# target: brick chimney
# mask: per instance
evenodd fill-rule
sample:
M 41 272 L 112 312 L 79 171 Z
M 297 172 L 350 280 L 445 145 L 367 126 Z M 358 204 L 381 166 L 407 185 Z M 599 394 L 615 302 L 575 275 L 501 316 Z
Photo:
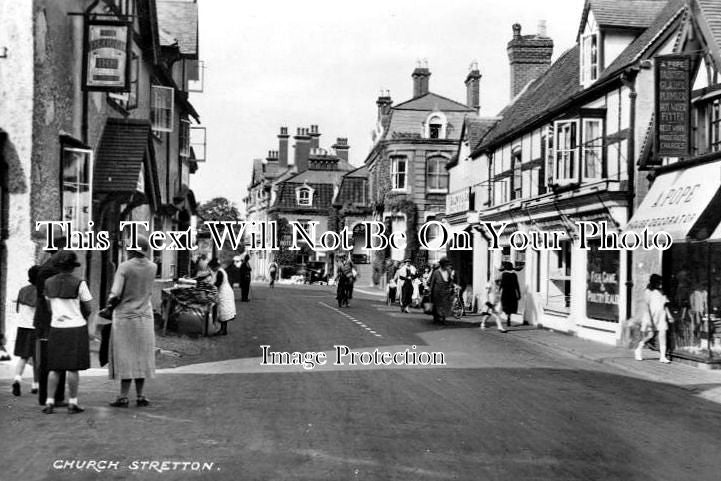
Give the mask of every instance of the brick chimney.
M 428 93 L 429 89 L 429 79 L 431 75 L 430 71 L 428 67 L 428 62 L 424 61 L 422 65 L 420 60 L 412 74 L 413 82 L 413 98 L 419 97 Z
M 266 162 L 270 163 L 271 162 L 277 162 L 278 160 L 278 151 L 270 150 L 268 151 L 268 155 L 266 158 Z
M 319 139 L 321 135 L 319 132 L 318 125 L 312 125 L 311 124 L 309 133 L 310 137 L 310 146 L 311 150 L 320 148 L 319 147 Z
M 278 135 L 279 143 L 278 159 L 280 168 L 288 168 L 288 143 L 289 136 L 287 127 L 280 127 L 280 134 Z
M 335 150 L 337 157 L 347 162 L 349 159 L 349 151 L 350 147 L 348 144 L 348 139 L 338 137 L 336 143 L 331 147 Z
M 512 26 L 513 32 L 513 38 L 506 46 L 510 64 L 510 95 L 512 100 L 530 82 L 538 78 L 550 67 L 553 50 L 553 40 L 545 35 L 545 23 L 539 23 L 540 32 L 534 35 L 521 36 L 521 25 L 517 23 Z
M 294 159 L 295 163 L 295 168 L 297 172 L 302 172 L 308 169 L 309 165 L 310 143 L 311 138 L 309 134 L 309 130 L 306 128 L 298 128 L 297 133 L 294 137 L 295 143 L 295 155 Z
M 478 115 L 480 108 L 480 86 L 481 74 L 479 70 L 477 62 L 473 62 L 470 66 L 469 72 L 465 81 L 467 97 L 467 106 L 474 109 Z

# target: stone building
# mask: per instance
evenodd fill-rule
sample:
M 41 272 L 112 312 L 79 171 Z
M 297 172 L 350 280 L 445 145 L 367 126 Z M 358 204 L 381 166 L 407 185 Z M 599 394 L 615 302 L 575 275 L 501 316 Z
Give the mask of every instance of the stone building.
M 98 251 L 77 249 L 82 266 L 77 273 L 88 279 L 96 307 L 104 304 L 115 267 L 125 256 L 119 222 L 125 220 L 147 221 L 153 230 L 182 230 L 189 226 L 196 205 L 189 183 L 199 161 L 191 147 L 190 134 L 200 118 L 188 99 L 190 87 L 198 78 L 198 31 L 197 2 L 191 1 L 148 0 L 142 1 L 85 0 L 16 2 L 4 0 L 0 3 L 0 47 L 6 47 L 7 56 L 0 58 L 0 124 L 3 172 L 0 249 L 0 296 L 7 319 L 12 323 L 9 306 L 20 287 L 26 283 L 26 269 L 48 257 L 42 249 L 44 232 L 35 230 L 36 221 L 67 221 L 78 231 L 108 230 L 111 235 L 111 249 Z M 129 43 L 128 80 L 125 91 L 97 91 L 95 83 L 122 78 L 122 74 L 108 75 L 106 69 L 118 64 L 103 58 L 103 52 L 96 50 L 86 76 L 83 70 L 83 53 L 100 45 L 113 45 L 122 52 Z M 159 265 L 158 288 L 188 270 L 188 253 L 157 251 L 155 260 Z M 102 38 L 84 45 L 85 31 L 95 21 L 101 21 L 92 33 Z M 129 42 L 123 40 L 124 28 L 117 23 L 129 23 Z
M 294 139 L 294 151 L 293 162 L 289 163 L 289 135 L 286 127 L 282 127 L 278 136 L 279 149 L 268 153 L 267 158 L 254 160 L 253 173 L 247 196 L 244 200 L 248 221 L 293 221 L 302 223 L 310 233 L 310 222 L 317 222 L 316 229 L 319 235 L 330 229 L 333 199 L 336 194 L 344 174 L 354 169 L 349 162 L 349 147 L 347 138 L 338 138 L 330 149 L 320 147 L 321 134 L 317 125 L 311 125 L 310 128 L 298 128 Z M 332 271 L 333 259 L 328 253 L 307 248 L 303 249 L 280 261 L 282 276 L 309 262 L 323 263 L 327 272 Z M 256 278 L 264 278 L 268 275 L 267 267 L 276 257 L 275 253 L 253 251 L 250 256 Z
M 479 89 L 480 74 L 475 66 L 466 77 L 467 103 L 458 102 L 430 91 L 430 71 L 427 64 L 419 64 L 412 74 L 413 97 L 407 101 L 394 105 L 388 93 L 383 93 L 377 100 L 378 112 L 373 146 L 365 160 L 368 176 L 370 202 L 373 208 L 373 218 L 386 224 L 387 233 L 406 233 L 407 247 L 378 252 L 374 263 L 381 264 L 388 258 L 398 261 L 411 256 L 418 265 L 437 261 L 444 253 L 439 250 L 420 250 L 417 240 L 418 230 L 426 221 L 442 217 L 445 210 L 445 197 L 448 191 L 448 174 L 445 167 L 456 151 L 462 125 L 466 116 L 476 115 L 480 104 Z M 438 233 L 430 232 L 429 239 Z

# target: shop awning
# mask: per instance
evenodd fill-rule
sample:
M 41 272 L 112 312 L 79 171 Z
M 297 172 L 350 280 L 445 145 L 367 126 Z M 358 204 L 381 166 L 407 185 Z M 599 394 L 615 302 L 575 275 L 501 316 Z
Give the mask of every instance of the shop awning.
M 645 227 L 650 232 L 666 231 L 675 241 L 707 239 L 717 227 L 721 218 L 721 160 L 659 175 L 634 215 L 623 231 L 641 232 Z
M 144 120 L 124 119 L 112 119 L 107 120 L 97 153 L 93 180 L 94 184 L 93 189 L 96 193 L 110 194 L 124 198 L 128 198 L 139 192 L 146 195 L 150 204 L 159 205 L 159 188 L 150 123 Z

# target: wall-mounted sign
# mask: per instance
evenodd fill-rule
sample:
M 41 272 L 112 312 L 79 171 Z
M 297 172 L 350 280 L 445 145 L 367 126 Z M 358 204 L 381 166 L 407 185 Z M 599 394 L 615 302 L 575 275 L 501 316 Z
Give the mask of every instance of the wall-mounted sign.
M 679 157 L 689 155 L 690 150 L 691 114 L 691 106 L 690 102 L 692 57 L 685 55 L 667 55 L 655 57 L 655 140 L 656 154 L 653 165 L 661 165 L 660 158 L 665 157 Z
M 600 242 L 594 242 L 590 244 L 591 248 L 588 252 L 586 302 L 586 314 L 588 318 L 615 322 L 619 322 L 619 305 L 620 299 L 619 292 L 619 275 L 620 255 L 619 251 L 599 251 Z
M 465 189 L 451 193 L 446 196 L 446 214 L 449 215 L 465 212 L 469 210 L 470 198 L 470 190 L 466 187 Z
M 83 61 L 83 89 L 90 91 L 129 91 L 131 47 L 130 30 L 130 25 L 124 22 L 100 20 L 87 20 L 85 27 L 85 37 Z

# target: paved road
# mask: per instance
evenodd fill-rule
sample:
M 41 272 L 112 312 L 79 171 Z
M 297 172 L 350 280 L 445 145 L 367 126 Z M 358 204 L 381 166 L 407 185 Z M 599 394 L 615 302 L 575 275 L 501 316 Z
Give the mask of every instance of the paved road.
M 100 376 L 85 375 L 81 382 L 81 400 L 89 410 L 80 415 L 41 415 L 34 399 L 9 395 L 9 382 L 0 382 L 0 423 L 4 442 L 0 462 L 0 480 L 63 479 L 394 480 L 718 480 L 721 476 L 721 406 L 702 400 L 679 388 L 635 379 L 607 366 L 559 354 L 499 332 L 436 327 L 422 314 L 402 315 L 370 297 L 358 295 L 349 309 L 337 310 L 330 288 L 280 286 L 274 290 L 253 286 L 253 302 L 237 304 L 243 319 L 233 324 L 227 338 L 181 340 L 178 347 L 195 342 L 203 347 L 171 361 L 180 367 L 165 370 L 149 385 L 152 407 L 115 410 L 105 406 L 117 387 Z M 345 344 L 358 351 L 399 350 L 414 344 L 421 350 L 445 352 L 447 366 L 409 368 L 324 366 L 313 369 L 259 366 L 260 344 L 267 344 L 277 351 L 332 351 L 334 344 Z M 111 460 L 119 464 L 101 473 L 93 469 L 60 468 L 69 460 Z M 170 461 L 166 465 L 141 462 Z

